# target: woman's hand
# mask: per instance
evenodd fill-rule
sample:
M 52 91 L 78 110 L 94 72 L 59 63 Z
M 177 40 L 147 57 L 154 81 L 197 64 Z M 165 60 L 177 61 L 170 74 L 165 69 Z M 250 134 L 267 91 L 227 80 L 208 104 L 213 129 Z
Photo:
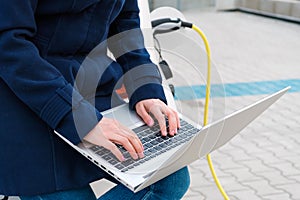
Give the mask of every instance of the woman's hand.
M 121 152 L 116 145 L 117 144 L 122 145 L 130 154 L 133 159 L 143 158 L 144 156 L 143 152 L 144 150 L 142 143 L 134 132 L 121 124 L 116 120 L 103 117 L 101 120 L 84 138 L 86 141 L 96 145 L 101 146 L 111 151 L 120 161 L 124 161 L 125 159 Z M 177 129 L 180 128 L 180 123 L 179 118 L 177 112 L 170 108 L 165 103 L 160 100 L 156 99 L 149 99 L 140 101 L 136 105 L 136 110 L 138 114 L 144 121 L 148 126 L 152 126 L 154 124 L 154 120 L 152 118 L 149 114 L 150 112 L 156 118 L 159 123 L 160 129 L 163 137 L 168 134 L 167 131 L 165 117 L 167 117 L 169 122 L 169 135 L 173 136 L 177 133 Z
M 154 120 L 152 118 L 149 114 L 150 112 L 156 118 L 159 124 L 162 136 L 166 136 L 168 133 L 167 134 L 166 122 L 165 118 L 169 119 L 168 120 L 169 126 L 169 135 L 173 136 L 177 133 L 177 129 L 180 128 L 180 121 L 177 112 L 166 105 L 165 103 L 158 99 L 148 99 L 140 101 L 136 105 L 136 110 L 138 114 L 148 126 L 152 126 L 154 124 Z
M 143 151 L 144 151 L 143 145 L 135 133 L 115 120 L 107 118 L 102 118 L 100 122 L 84 137 L 84 140 L 96 145 L 101 146 L 111 151 L 120 161 L 124 161 L 125 159 L 121 152 L 116 145 L 117 144 L 122 145 L 130 154 L 133 159 L 136 159 L 144 157 Z

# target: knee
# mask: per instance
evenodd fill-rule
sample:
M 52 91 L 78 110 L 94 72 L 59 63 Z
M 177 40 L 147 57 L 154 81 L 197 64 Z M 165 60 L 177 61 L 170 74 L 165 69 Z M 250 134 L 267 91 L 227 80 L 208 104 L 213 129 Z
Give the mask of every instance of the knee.
M 173 190 L 174 195 L 176 195 L 177 196 L 173 198 L 176 199 L 181 199 L 187 191 L 190 185 L 190 177 L 189 172 L 187 167 L 185 167 L 175 172 L 174 176 L 175 174 L 176 178 L 175 176 L 175 182 L 173 182 L 174 189 Z
M 152 184 L 152 189 L 154 193 L 155 193 L 161 197 L 164 197 L 161 199 L 181 199 L 187 191 L 190 185 L 190 178 L 189 173 L 187 167 L 185 167 L 181 169 L 170 175 L 158 182 L 153 185 Z

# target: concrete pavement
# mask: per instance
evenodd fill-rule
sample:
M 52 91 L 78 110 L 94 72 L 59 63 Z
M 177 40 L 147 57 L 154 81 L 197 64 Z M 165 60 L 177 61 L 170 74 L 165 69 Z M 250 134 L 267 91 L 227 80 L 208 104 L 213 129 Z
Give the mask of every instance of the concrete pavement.
M 259 16 L 237 12 L 216 12 L 212 10 L 185 11 L 186 18 L 200 27 L 207 35 L 211 45 L 213 59 L 224 84 L 231 83 L 237 88 L 242 84 L 250 85 L 255 82 L 257 83 L 257 90 L 266 87 L 265 93 L 255 93 L 255 87 L 243 87 L 238 90 L 236 95 L 226 97 L 225 112 L 229 113 L 249 104 L 286 85 L 288 81 L 295 81 L 294 91 L 288 93 L 226 145 L 211 154 L 217 174 L 225 190 L 231 199 L 247 200 L 264 199 L 272 200 L 281 199 L 300 199 L 300 96 L 298 83 L 300 79 L 300 25 Z M 183 199 L 223 199 L 214 183 L 207 164 L 206 159 L 201 159 L 189 166 L 191 174 L 191 187 Z M 264 81 L 272 81 L 268 86 Z M 203 102 L 201 98 L 197 100 Z

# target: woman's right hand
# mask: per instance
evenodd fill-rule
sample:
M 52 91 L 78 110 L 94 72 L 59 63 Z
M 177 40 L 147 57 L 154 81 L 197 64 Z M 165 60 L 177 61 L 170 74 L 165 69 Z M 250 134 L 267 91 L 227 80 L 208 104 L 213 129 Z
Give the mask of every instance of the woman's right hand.
M 121 124 L 116 120 L 103 117 L 99 123 L 84 137 L 84 140 L 95 145 L 102 146 L 107 149 L 111 151 L 120 161 L 124 161 L 125 159 L 121 152 L 115 144 L 121 145 L 128 151 L 133 159 L 136 159 L 144 157 L 143 153 L 144 149 L 142 143 L 134 132 Z

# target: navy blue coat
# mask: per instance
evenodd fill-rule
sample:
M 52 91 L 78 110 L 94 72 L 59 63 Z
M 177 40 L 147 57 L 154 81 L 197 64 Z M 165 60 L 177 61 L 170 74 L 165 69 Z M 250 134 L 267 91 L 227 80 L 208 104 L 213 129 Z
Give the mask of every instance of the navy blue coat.
M 31 195 L 51 192 L 84 186 L 93 181 L 108 176 L 66 144 L 54 134 L 53 130 L 57 130 L 65 137 L 75 144 L 79 143 L 82 139 L 97 123 L 103 117 L 99 112 L 112 107 L 112 101 L 116 104 L 122 102 L 117 98 L 112 98 L 115 89 L 119 86 L 118 81 L 123 74 L 127 74 L 122 78 L 130 97 L 130 105 L 133 110 L 135 105 L 141 99 L 156 98 L 166 101 L 161 85 L 161 78 L 156 66 L 151 63 L 149 56 L 143 45 L 143 39 L 139 27 L 139 11 L 136 0 L 8 0 L 1 1 L 0 10 L 0 163 L 0 194 L 13 195 Z M 133 28 L 132 32 L 119 36 L 108 42 L 105 40 L 110 37 Z M 106 55 L 107 46 L 116 57 L 116 62 Z M 134 73 L 127 73 L 133 69 L 137 69 Z M 77 123 L 74 123 L 73 115 Z

